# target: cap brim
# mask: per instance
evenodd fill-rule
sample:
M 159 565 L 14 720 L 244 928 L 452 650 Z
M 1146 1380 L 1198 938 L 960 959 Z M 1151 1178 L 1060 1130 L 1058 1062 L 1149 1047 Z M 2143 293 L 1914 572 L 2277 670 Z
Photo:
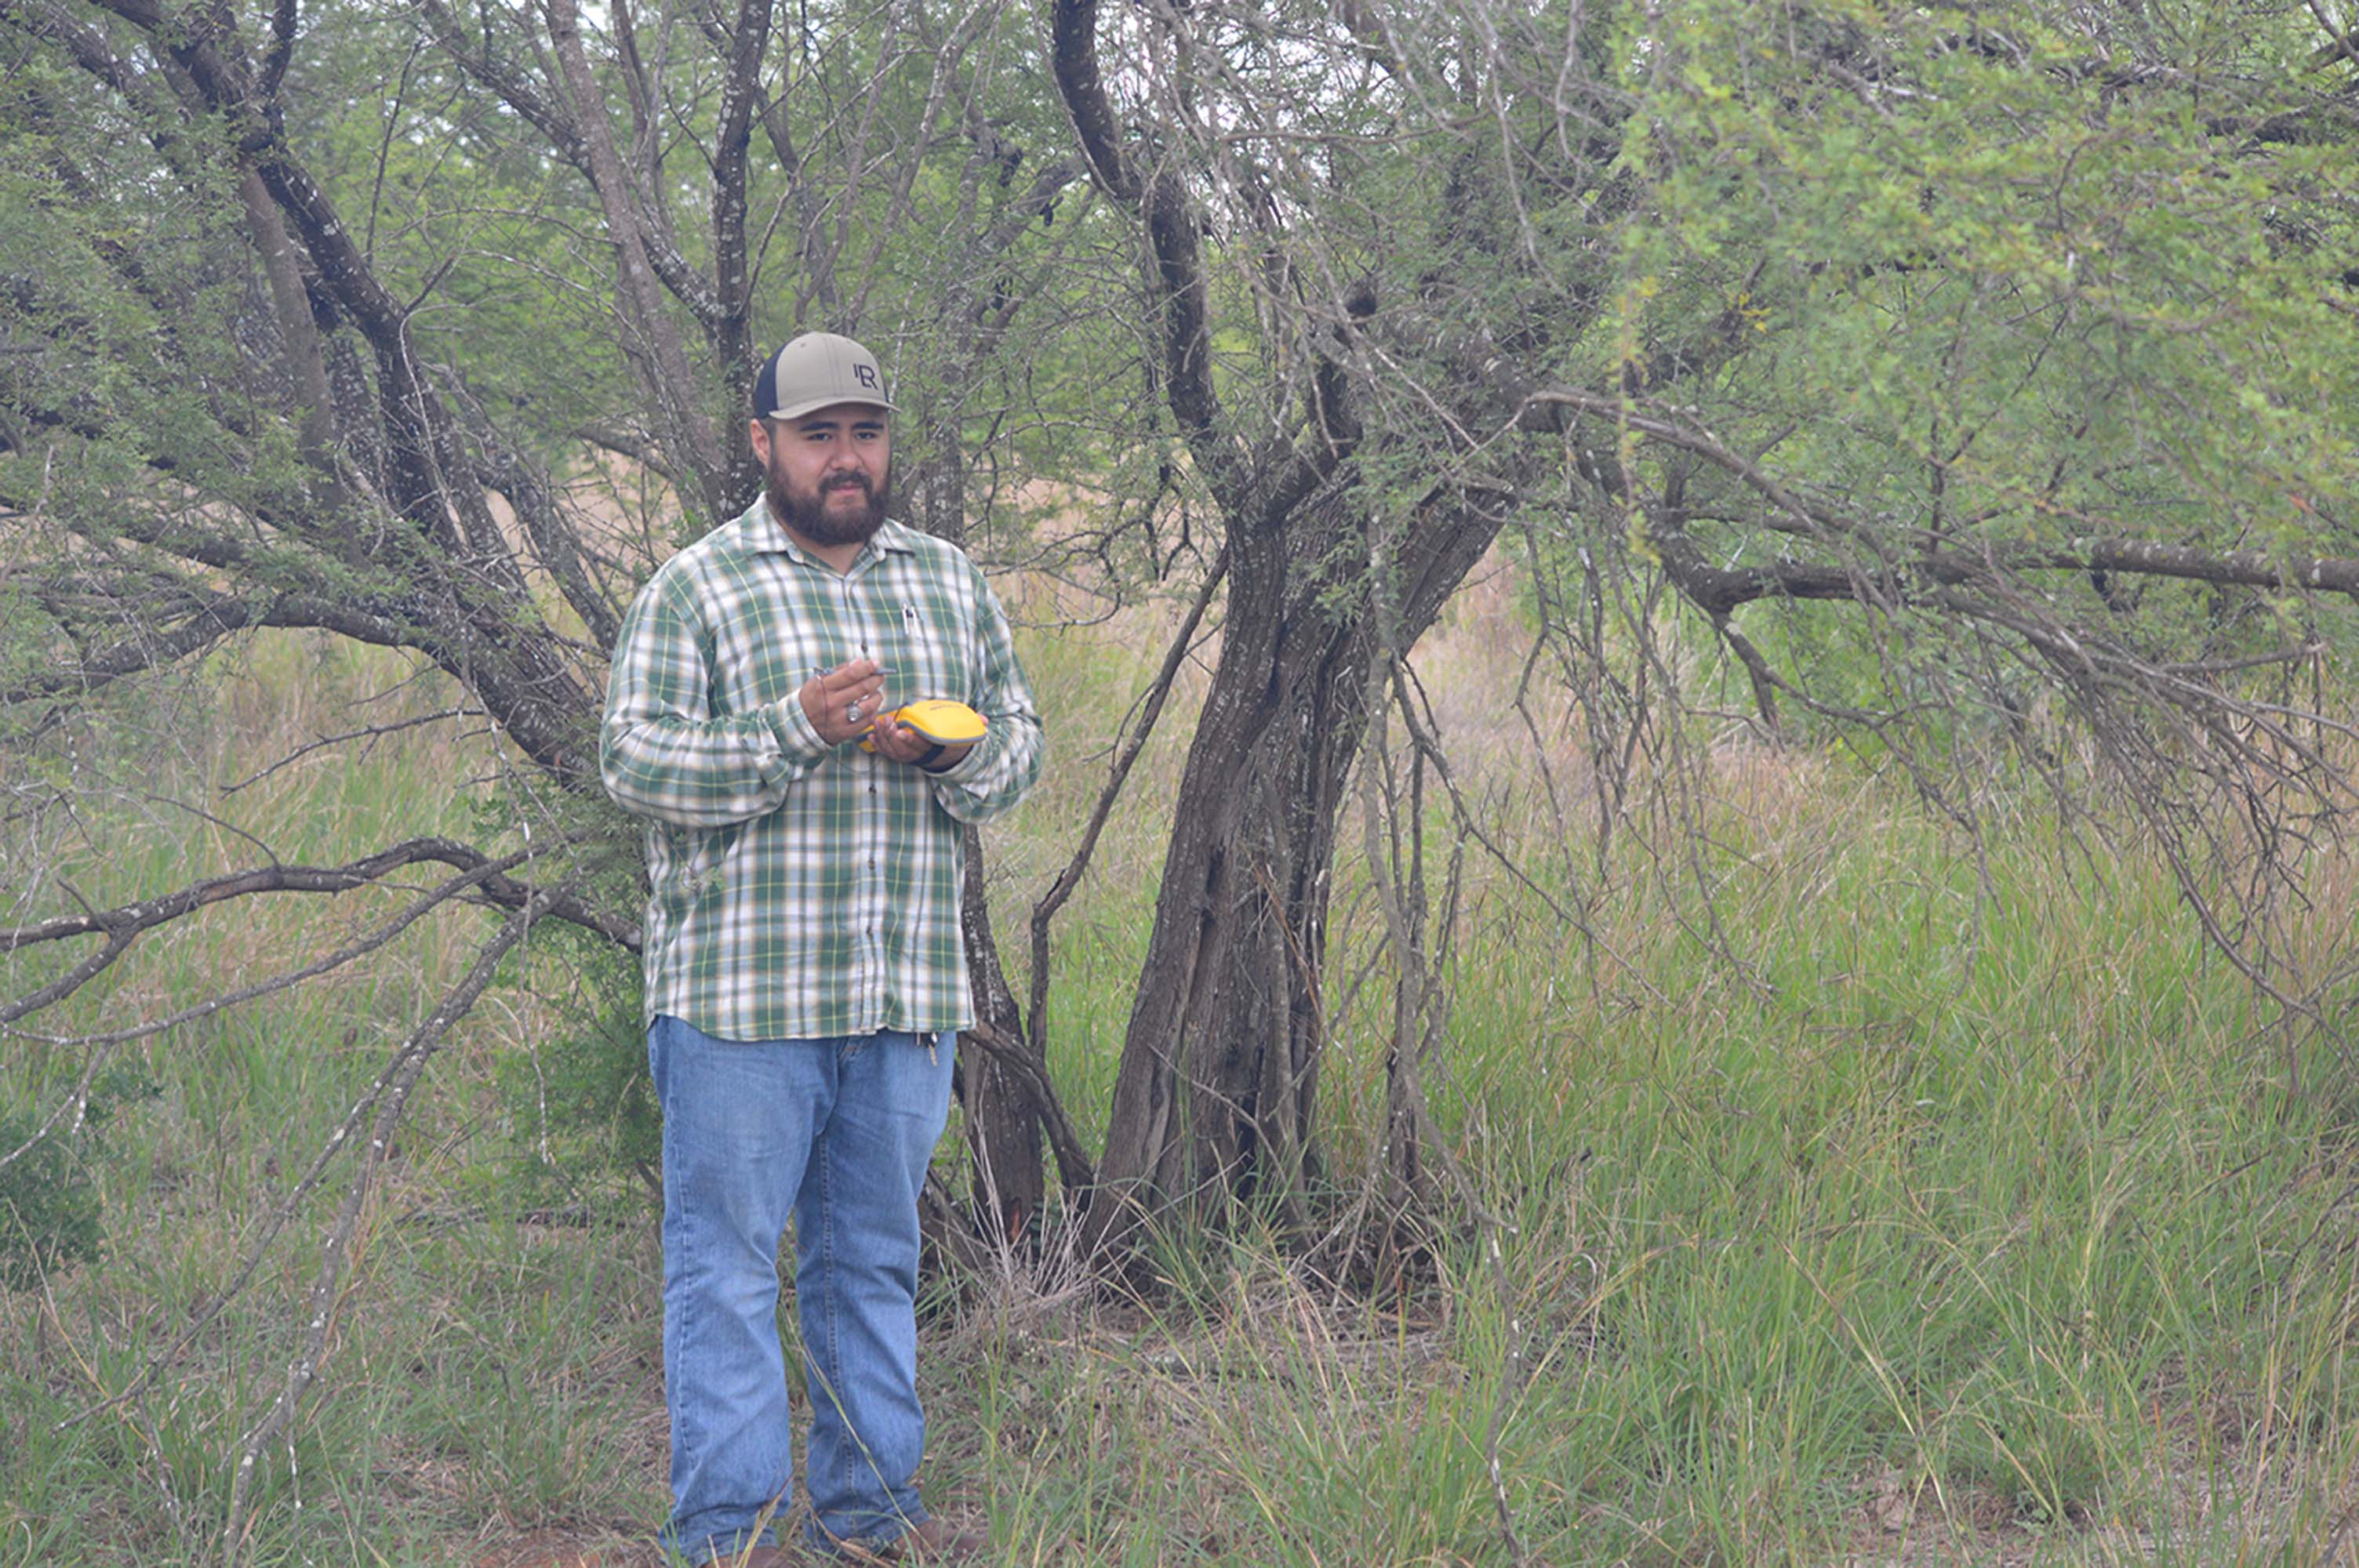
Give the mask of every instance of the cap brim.
M 887 412 L 896 411 L 894 404 L 882 398 L 868 396 L 849 396 L 832 394 L 785 406 L 772 410 L 765 417 L 774 420 L 785 420 L 796 418 L 822 408 L 842 404 L 856 404 L 878 408 Z

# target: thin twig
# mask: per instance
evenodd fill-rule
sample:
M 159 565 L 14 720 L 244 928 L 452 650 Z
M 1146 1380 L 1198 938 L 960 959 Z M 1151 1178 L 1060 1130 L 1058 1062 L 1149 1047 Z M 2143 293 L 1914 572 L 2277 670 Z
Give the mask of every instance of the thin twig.
M 1101 833 L 1134 765 L 1153 733 L 1178 675 L 1193 647 L 1195 632 L 1228 568 L 1228 547 L 1223 543 L 1204 581 L 1167 650 L 1164 661 L 1148 690 L 1144 707 L 1098 797 L 1073 855 L 1034 909 L 1031 918 L 1030 999 L 1026 1016 L 1036 1052 L 1045 1060 L 1047 1043 L 1047 1001 L 1049 984 L 1049 927 L 1056 914 L 1072 894 L 1085 872 Z
M 356 1101 L 248 1249 L 238 1271 L 167 1347 L 148 1362 L 136 1379 L 119 1393 L 56 1423 L 60 1432 L 121 1402 L 140 1397 L 249 1285 L 276 1238 L 298 1211 L 375 1102 L 376 1089 Z M 294 977 L 283 978 L 290 985 L 379 947 L 427 912 L 446 902 L 490 870 L 485 868 L 439 887 L 403 913 L 395 922 Z
M 1086 1190 L 1095 1185 L 1095 1167 L 1049 1079 L 1038 1054 L 1019 1043 L 1005 1039 L 990 1026 L 978 1021 L 959 1033 L 959 1044 L 973 1043 L 1022 1077 L 1036 1098 L 1051 1146 L 1056 1153 L 1065 1185 L 1069 1190 Z
M 0 1009 L 0 1033 L 56 1045 L 112 1044 L 142 1038 L 314 978 L 377 946 L 437 902 L 480 886 L 488 901 L 504 908 L 519 908 L 539 894 L 505 877 L 506 871 L 578 838 L 568 837 L 491 861 L 471 848 L 439 839 L 419 839 L 344 868 L 276 867 L 212 880 L 163 899 L 13 932 L 0 931 L 0 953 L 35 942 L 109 930 L 109 946 L 59 981 Z M 346 892 L 400 867 L 427 860 L 470 867 L 462 875 L 442 885 L 388 930 L 318 962 L 207 1000 L 161 1020 L 118 1031 L 80 1035 L 50 1035 L 12 1027 L 13 1020 L 54 1003 L 118 957 L 138 933 L 225 898 L 266 891 Z M 586 926 L 634 951 L 637 945 L 637 930 L 604 917 L 568 895 L 549 906 L 549 915 Z
M 320 738 L 296 749 L 263 769 L 223 789 L 223 795 L 234 794 L 290 765 L 310 752 L 357 740 L 372 740 L 446 719 L 489 717 L 484 709 L 462 708 L 447 708 L 415 718 Z
M 4 1171 L 49 1136 L 69 1110 L 74 1110 L 78 1119 L 87 1100 L 100 1066 L 111 1050 L 111 1046 L 102 1046 L 92 1052 L 74 1087 L 19 1145 L 0 1157 L 0 1171 Z

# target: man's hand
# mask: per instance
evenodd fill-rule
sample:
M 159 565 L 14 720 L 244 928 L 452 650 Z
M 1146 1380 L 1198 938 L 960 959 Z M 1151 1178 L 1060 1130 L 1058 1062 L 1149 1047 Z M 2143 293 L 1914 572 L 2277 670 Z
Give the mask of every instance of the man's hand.
M 813 676 L 797 691 L 802 708 L 815 730 L 831 746 L 843 744 L 871 731 L 878 721 L 883 705 L 884 670 L 874 661 L 863 657 Z
M 918 730 L 884 714 L 878 714 L 872 730 L 875 752 L 892 761 L 912 765 L 924 765 L 931 772 L 946 772 L 972 749 L 968 744 L 940 746 L 939 756 L 929 757 L 937 746 Z

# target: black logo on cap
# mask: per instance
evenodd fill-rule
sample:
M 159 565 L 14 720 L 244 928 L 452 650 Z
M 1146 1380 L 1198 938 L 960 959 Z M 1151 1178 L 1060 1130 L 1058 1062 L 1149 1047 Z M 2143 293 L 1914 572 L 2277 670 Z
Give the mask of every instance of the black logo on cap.
M 863 386 L 872 389 L 877 388 L 878 383 L 875 368 L 865 364 L 857 364 L 853 367 L 855 378 Z

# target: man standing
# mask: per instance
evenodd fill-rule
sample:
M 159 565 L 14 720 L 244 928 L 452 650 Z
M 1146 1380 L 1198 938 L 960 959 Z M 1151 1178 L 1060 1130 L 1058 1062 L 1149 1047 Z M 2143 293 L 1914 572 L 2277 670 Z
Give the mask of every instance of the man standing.
M 961 938 L 962 827 L 1009 809 L 1038 776 L 1041 730 L 1002 608 L 979 571 L 956 547 L 889 520 L 891 406 L 875 357 L 848 337 L 813 332 L 788 341 L 760 373 L 750 438 L 766 477 L 762 499 L 662 565 L 632 605 L 615 651 L 601 741 L 601 773 L 613 798 L 648 821 L 644 959 L 649 1061 L 664 1119 L 664 1345 L 674 1506 L 665 1542 L 691 1562 L 794 1563 L 766 1539 L 792 1487 L 788 1396 L 777 1318 L 777 1250 L 789 1211 L 797 1223 L 796 1298 L 813 1411 L 805 1476 L 814 1550 L 919 1562 L 962 1562 L 984 1544 L 929 1518 L 915 1486 L 925 1431 L 914 1380 L 919 1189 L 947 1115 L 955 1032 L 972 1021 Z M 886 715 L 924 697 L 962 702 L 985 720 L 980 741 L 940 744 Z

